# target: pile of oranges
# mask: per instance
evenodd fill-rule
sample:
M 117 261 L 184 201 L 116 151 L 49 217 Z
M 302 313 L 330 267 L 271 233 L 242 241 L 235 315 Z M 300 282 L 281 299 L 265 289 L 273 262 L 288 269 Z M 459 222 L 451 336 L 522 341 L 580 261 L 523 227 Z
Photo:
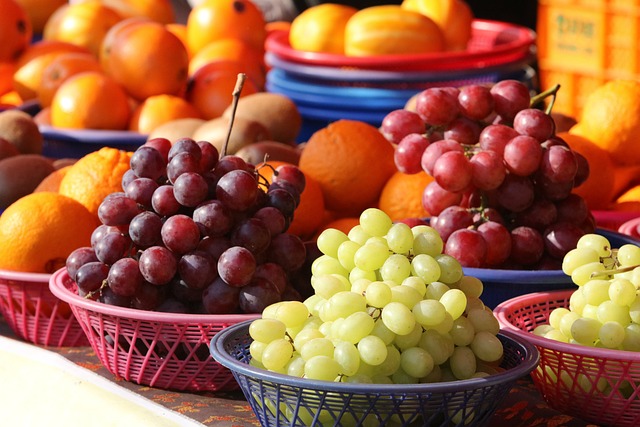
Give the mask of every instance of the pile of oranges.
M 42 109 L 37 117 L 39 123 L 61 128 L 85 129 L 129 130 L 147 134 L 161 124 L 175 119 L 190 118 L 212 119 L 220 116 L 231 103 L 231 94 L 239 73 L 248 75 L 240 96 L 262 91 L 265 79 L 264 44 L 268 29 L 261 12 L 250 0 L 208 0 L 193 8 L 184 24 L 175 22 L 172 0 L 89 0 L 80 2 L 17 0 L 0 0 L 0 71 L 0 104 L 16 105 L 36 100 Z

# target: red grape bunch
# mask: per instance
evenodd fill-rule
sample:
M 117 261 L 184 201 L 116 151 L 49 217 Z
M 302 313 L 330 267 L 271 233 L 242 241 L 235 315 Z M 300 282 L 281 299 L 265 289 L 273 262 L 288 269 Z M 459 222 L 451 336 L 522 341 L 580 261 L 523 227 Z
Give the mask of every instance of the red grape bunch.
M 555 122 L 549 113 L 534 107 L 544 97 L 555 94 L 558 89 L 532 97 L 526 85 L 516 80 L 503 80 L 491 86 L 474 84 L 458 88 L 448 87 L 428 88 L 415 96 L 415 110 L 402 109 L 390 112 L 383 120 L 380 130 L 391 142 L 396 143 L 395 162 L 399 171 L 410 174 L 424 171 L 435 179 L 424 188 L 422 204 L 431 215 L 430 225 L 438 231 L 445 243 L 445 253 L 456 257 L 464 267 L 523 269 L 559 269 L 564 255 L 575 246 L 580 237 L 595 230 L 594 220 L 584 200 L 571 191 L 586 180 L 590 172 L 586 159 L 555 134 Z
M 273 302 L 302 298 L 290 279 L 305 263 L 306 249 L 300 238 L 287 232 L 305 185 L 304 174 L 294 165 L 281 165 L 275 171 L 270 185 L 260 174 L 260 168 L 232 155 L 220 156 L 218 150 L 208 142 L 182 138 L 173 143 L 163 137 L 149 140 L 132 154 L 130 165 L 122 180 L 123 191 L 109 195 L 102 202 L 98 211 L 101 224 L 92 235 L 91 247 L 80 248 L 69 256 L 66 263 L 70 277 L 74 279 L 81 295 L 109 304 L 142 309 L 173 312 L 221 314 L 240 313 L 259 313 Z

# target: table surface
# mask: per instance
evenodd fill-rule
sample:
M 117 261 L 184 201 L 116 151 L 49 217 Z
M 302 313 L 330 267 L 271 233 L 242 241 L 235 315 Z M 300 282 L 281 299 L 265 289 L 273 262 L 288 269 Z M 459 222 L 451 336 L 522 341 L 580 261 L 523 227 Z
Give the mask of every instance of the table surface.
M 192 393 L 159 389 L 138 384 L 117 378 L 102 365 L 90 347 L 64 347 L 60 348 L 48 347 L 46 349 L 62 356 L 77 365 L 96 373 L 109 380 L 123 387 L 171 410 L 184 415 L 206 426 L 225 427 L 261 427 L 241 391 Z M 489 424 L 491 426 L 527 427 L 536 426 L 571 427 L 598 427 L 584 421 L 561 413 L 549 407 L 544 401 L 528 376 L 520 380 L 501 404 Z M 0 316 L 0 336 L 20 340 L 9 327 Z

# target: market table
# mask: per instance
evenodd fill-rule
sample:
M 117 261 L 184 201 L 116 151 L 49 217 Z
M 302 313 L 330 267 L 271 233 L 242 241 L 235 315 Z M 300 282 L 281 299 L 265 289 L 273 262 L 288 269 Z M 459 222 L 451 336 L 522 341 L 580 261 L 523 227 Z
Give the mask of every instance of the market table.
M 42 351 L 61 356 L 78 367 L 96 374 L 117 388 L 130 393 L 129 401 L 133 395 L 141 401 L 146 401 L 159 412 L 157 408 L 166 408 L 165 418 L 178 418 L 178 425 L 197 425 L 221 427 L 245 427 L 260 426 L 241 391 L 191 393 L 159 389 L 137 384 L 117 378 L 103 367 L 90 347 L 62 348 L 41 347 L 33 349 L 34 353 Z M 563 427 L 594 427 L 594 425 L 560 413 L 549 407 L 542 399 L 529 377 L 520 380 L 501 405 L 489 424 L 493 427 L 501 426 L 518 427 L 544 426 Z M 0 316 L 0 338 L 9 343 L 23 344 Z M 36 409 L 38 402 L 35 398 L 30 404 L 30 409 Z M 4 402 L 0 400 L 0 414 L 9 408 L 3 406 Z M 55 425 L 55 413 L 47 414 L 54 422 L 48 425 Z M 0 376 L 0 387 L 3 387 L 4 380 Z M 16 424 L 11 427 L 24 427 Z M 32 343 L 25 345 L 36 347 Z M 20 394 L 20 390 L 11 391 Z M 180 418 L 184 419 L 183 423 L 179 422 Z

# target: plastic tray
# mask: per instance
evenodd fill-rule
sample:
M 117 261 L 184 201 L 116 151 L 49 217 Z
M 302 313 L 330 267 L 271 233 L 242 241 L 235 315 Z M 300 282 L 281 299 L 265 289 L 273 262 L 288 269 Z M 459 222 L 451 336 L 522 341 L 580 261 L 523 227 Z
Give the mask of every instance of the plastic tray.
M 495 308 L 494 312 L 502 328 L 514 332 L 517 336 L 534 344 L 540 352 L 540 365 L 531 373 L 534 383 L 549 406 L 565 413 L 602 426 L 630 427 L 640 425 L 640 352 L 604 349 L 564 343 L 534 335 L 532 331 L 536 326 L 548 323 L 549 314 L 557 307 L 569 307 L 569 298 L 575 290 L 533 293 L 514 298 L 502 303 Z
M 259 317 L 259 315 L 216 315 L 163 313 L 113 306 L 82 298 L 77 293 L 75 282 L 69 276 L 64 267 L 51 276 L 49 287 L 56 296 L 69 304 L 91 346 L 102 364 L 113 374 L 128 381 L 159 388 L 183 391 L 209 391 L 232 390 L 238 387 L 231 372 L 210 358 L 208 351 L 209 342 L 217 333 L 238 322 Z
M 52 294 L 48 285 L 51 274 L 28 273 L 0 270 L 0 312 L 9 326 L 19 338 L 32 343 L 45 346 L 60 347 L 87 346 L 88 342 L 81 327 L 75 318 L 68 304 L 62 301 Z
M 300 426 L 345 425 L 385 426 L 393 422 L 393 426 L 425 425 L 434 426 L 464 425 L 471 426 L 487 425 L 496 409 L 518 379 L 527 376 L 538 364 L 538 354 L 534 346 L 508 332 L 500 333 L 499 337 L 505 348 L 502 366 L 506 371 L 483 378 L 428 384 L 357 384 L 310 380 L 274 373 L 251 366 L 249 348 L 251 341 L 248 331 L 250 322 L 244 322 L 226 329 L 212 339 L 210 348 L 212 357 L 232 371 L 262 426 Z
M 471 69 L 478 69 L 520 61 L 530 55 L 535 46 L 536 35 L 534 31 L 522 26 L 497 21 L 481 20 L 475 20 L 472 24 L 472 35 L 466 51 L 457 52 L 444 52 L 415 55 L 384 55 L 364 57 L 350 57 L 342 55 L 295 50 L 290 46 L 287 31 L 281 31 L 275 32 L 268 36 L 265 46 L 267 52 L 271 52 L 283 59 L 288 61 L 311 65 L 365 69 L 406 71 L 431 70 L 449 71 Z

